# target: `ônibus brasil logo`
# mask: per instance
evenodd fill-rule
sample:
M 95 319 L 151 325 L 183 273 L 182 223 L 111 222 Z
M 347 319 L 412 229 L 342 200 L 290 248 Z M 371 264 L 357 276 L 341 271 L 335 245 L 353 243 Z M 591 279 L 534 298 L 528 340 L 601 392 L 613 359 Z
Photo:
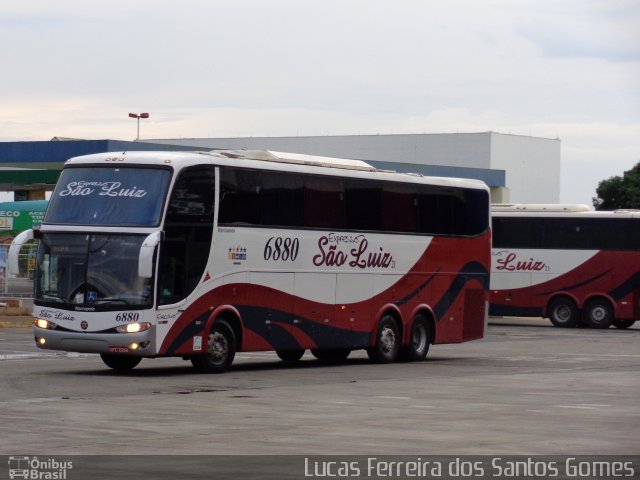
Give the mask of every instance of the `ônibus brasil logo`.
M 24 479 L 43 480 L 65 480 L 69 477 L 67 472 L 73 468 L 73 462 L 57 460 L 53 458 L 40 459 L 36 456 L 32 457 L 26 456 L 10 456 L 8 460 L 9 477 L 11 480 L 20 478 Z

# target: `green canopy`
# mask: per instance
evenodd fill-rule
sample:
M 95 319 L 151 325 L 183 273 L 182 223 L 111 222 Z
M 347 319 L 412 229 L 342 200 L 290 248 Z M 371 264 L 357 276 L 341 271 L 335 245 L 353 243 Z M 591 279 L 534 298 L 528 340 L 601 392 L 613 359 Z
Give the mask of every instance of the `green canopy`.
M 40 225 L 44 217 L 48 202 L 47 200 L 31 200 L 33 201 L 0 202 L 0 233 L 4 231 L 20 231 L 27 230 Z

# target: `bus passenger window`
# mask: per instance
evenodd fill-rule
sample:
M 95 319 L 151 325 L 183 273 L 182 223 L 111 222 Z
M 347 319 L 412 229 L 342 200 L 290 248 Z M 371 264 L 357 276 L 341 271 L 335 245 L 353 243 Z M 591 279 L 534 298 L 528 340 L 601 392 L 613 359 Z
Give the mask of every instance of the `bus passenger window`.
M 261 187 L 257 173 L 249 170 L 233 169 L 221 169 L 220 193 L 219 224 L 237 224 L 258 225 L 260 222 L 260 200 L 259 196 Z
M 325 179 L 321 178 L 310 178 L 305 181 L 304 200 L 304 214 L 305 226 L 313 228 L 344 228 L 345 224 L 345 213 L 344 190 L 342 180 L 330 178 Z
M 382 226 L 382 187 L 378 182 L 365 181 L 353 179 L 346 181 L 346 203 L 347 229 L 374 231 L 379 231 Z
M 383 193 L 382 212 L 383 230 L 393 232 L 417 232 L 417 202 L 415 193 L 412 192 L 412 188 L 401 185 L 393 184 L 385 185 Z

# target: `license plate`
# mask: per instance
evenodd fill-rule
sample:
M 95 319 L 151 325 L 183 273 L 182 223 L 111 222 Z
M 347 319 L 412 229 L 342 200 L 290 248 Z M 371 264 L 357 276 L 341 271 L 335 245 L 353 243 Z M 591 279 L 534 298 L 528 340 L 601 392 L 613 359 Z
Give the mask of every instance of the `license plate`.
M 128 347 L 124 346 L 110 346 L 109 345 L 108 350 L 110 353 L 129 353 L 130 351 L 130 349 Z

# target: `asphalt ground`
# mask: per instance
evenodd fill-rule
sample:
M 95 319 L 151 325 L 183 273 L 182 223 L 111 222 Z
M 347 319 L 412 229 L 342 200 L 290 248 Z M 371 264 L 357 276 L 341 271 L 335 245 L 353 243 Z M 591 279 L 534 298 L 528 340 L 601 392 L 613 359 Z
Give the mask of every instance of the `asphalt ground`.
M 104 366 L 98 356 L 41 351 L 35 347 L 30 328 L 0 328 L 0 455 L 34 454 L 51 455 L 127 454 L 376 455 L 550 455 L 592 455 L 637 454 L 640 450 L 640 374 L 640 328 L 622 330 L 557 329 L 542 319 L 492 319 L 485 339 L 464 344 L 433 346 L 426 362 L 371 365 L 363 352 L 354 352 L 344 365 L 326 365 L 307 353 L 299 364 L 286 365 L 270 352 L 238 354 L 231 371 L 221 375 L 198 374 L 182 359 L 146 359 L 130 373 L 117 373 Z

